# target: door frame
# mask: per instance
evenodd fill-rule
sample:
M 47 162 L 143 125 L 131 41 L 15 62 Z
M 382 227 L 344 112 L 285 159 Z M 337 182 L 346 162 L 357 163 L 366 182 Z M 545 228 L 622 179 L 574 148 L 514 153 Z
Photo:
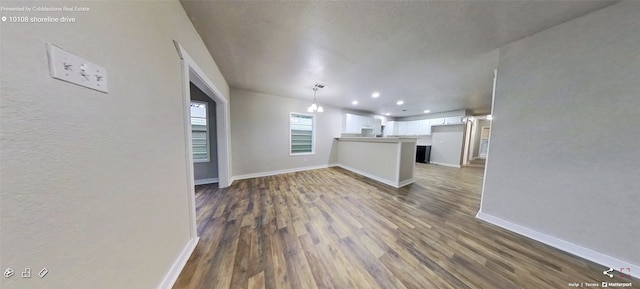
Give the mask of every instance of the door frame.
M 473 125 L 472 117 L 465 117 L 465 129 L 463 145 L 463 150 L 462 165 L 468 165 L 470 162 L 471 157 L 470 155 L 470 151 L 472 148 L 473 141 L 472 137 Z
M 192 147 L 192 135 L 190 121 L 190 105 L 191 101 L 190 90 L 190 83 L 192 83 L 200 89 L 216 103 L 216 125 L 217 147 L 217 157 L 219 188 L 223 188 L 228 187 L 231 183 L 230 174 L 231 168 L 230 161 L 231 157 L 229 136 L 230 128 L 229 101 L 215 85 L 199 67 L 182 46 L 176 41 L 174 41 L 179 56 L 181 60 L 182 78 L 183 118 L 184 128 L 186 173 L 187 183 L 189 188 L 187 192 L 188 197 L 190 226 L 190 235 L 192 239 L 197 237 L 196 212 Z
M 480 138 L 479 147 L 480 145 L 478 156 L 479 159 L 486 159 L 488 155 L 488 147 L 490 139 L 491 130 L 491 126 L 482 126 L 480 129 Z M 482 151 L 482 144 L 484 139 L 488 140 L 487 141 L 487 150 L 483 155 L 481 149 Z M 485 138 L 481 137 L 483 136 L 483 132 L 485 129 L 488 130 L 487 137 Z

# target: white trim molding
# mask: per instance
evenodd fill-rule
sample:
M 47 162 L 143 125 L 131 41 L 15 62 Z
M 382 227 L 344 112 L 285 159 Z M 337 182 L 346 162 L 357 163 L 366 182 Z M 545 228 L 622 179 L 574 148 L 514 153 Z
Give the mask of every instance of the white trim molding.
M 230 106 L 228 96 L 224 95 L 207 76 L 204 72 L 177 41 L 174 41 L 179 57 L 182 61 L 183 89 L 183 102 L 185 103 L 184 114 L 186 144 L 188 145 L 188 152 L 187 167 L 192 166 L 193 162 L 191 147 L 190 112 L 188 109 L 191 101 L 190 96 L 190 82 L 192 82 L 216 103 L 216 132 L 219 182 L 220 188 L 225 188 L 231 184 L 230 178 L 231 166 L 230 125 Z M 193 178 L 192 168 L 188 168 L 187 174 L 190 175 L 188 182 L 192 182 Z
M 191 59 L 178 42 L 174 41 L 179 56 L 181 60 L 182 74 L 182 81 L 183 114 L 183 120 L 185 144 L 185 158 L 187 190 L 186 195 L 189 207 L 190 237 L 192 239 L 197 237 L 195 198 L 194 182 L 193 161 L 192 134 L 190 121 L 190 107 L 191 103 L 190 94 L 190 76 L 189 72 Z
M 461 167 L 458 163 L 458 165 L 454 164 L 450 164 L 446 163 L 436 162 L 431 161 L 428 163 L 442 166 L 458 168 L 462 168 Z
M 197 237 L 196 212 L 194 182 L 192 140 L 190 109 L 191 102 L 190 91 L 190 83 L 194 84 L 216 103 L 216 113 L 217 153 L 218 167 L 219 187 L 224 188 L 230 185 L 231 181 L 229 177 L 231 171 L 230 132 L 230 121 L 228 96 L 223 95 L 220 91 L 178 42 L 174 40 L 174 44 L 177 50 L 178 55 L 181 60 L 182 84 L 183 114 L 184 135 L 186 151 L 185 152 L 186 177 L 187 187 L 186 195 L 189 208 L 190 238 L 193 239 Z
M 321 169 L 336 166 L 336 164 L 328 164 L 324 165 L 312 166 L 307 167 L 303 167 L 288 169 L 272 171 L 263 172 L 248 174 L 233 176 L 231 180 L 238 180 L 254 178 L 261 177 L 277 175 L 282 174 L 298 172 L 310 170 Z
M 340 164 L 333 163 L 331 164 L 314 166 L 294 168 L 290 169 L 271 171 L 256 173 L 234 176 L 232 179 L 233 181 L 238 180 L 270 176 L 282 174 L 298 172 L 310 170 L 320 169 L 332 167 L 340 167 L 358 174 L 393 187 L 398 188 L 408 185 L 415 182 L 414 178 L 399 182 L 395 182 L 381 178 L 354 168 Z
M 412 179 L 409 179 L 402 181 L 398 183 L 398 188 L 411 184 L 415 182 L 415 179 L 411 178 Z
M 194 181 L 194 185 L 202 185 L 207 184 L 218 183 L 218 178 L 208 178 L 206 179 L 202 179 L 196 180 Z
M 640 266 L 636 264 L 633 264 L 581 246 L 537 231 L 533 229 L 487 214 L 481 211 L 476 214 L 476 218 L 530 238 L 553 247 L 572 254 L 613 269 L 617 271 L 622 267 L 631 269 L 630 275 L 637 278 L 640 278 Z
M 160 289 L 171 289 L 177 280 L 180 274 L 190 257 L 197 245 L 199 241 L 199 237 L 195 237 L 197 238 L 190 239 L 185 246 L 180 254 L 176 259 L 167 273 L 157 288 Z
M 342 168 L 348 170 L 366 177 L 385 184 L 396 188 L 400 188 L 399 187 L 397 183 L 390 180 L 384 179 L 374 175 L 365 172 L 345 165 L 339 164 L 337 166 Z
M 412 178 L 401 182 L 385 179 L 354 168 L 352 167 L 340 164 L 337 164 L 337 166 L 350 171 L 361 175 L 374 180 L 396 188 L 400 188 L 404 186 L 412 183 L 416 181 Z

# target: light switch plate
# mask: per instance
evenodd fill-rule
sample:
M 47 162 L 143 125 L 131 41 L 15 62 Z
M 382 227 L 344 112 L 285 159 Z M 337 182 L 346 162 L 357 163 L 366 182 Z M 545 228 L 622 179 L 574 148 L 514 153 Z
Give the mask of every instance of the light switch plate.
M 100 66 L 85 60 L 58 47 L 50 43 L 47 43 L 47 52 L 49 60 L 50 75 L 54 78 L 72 83 L 102 92 L 108 93 L 107 78 L 107 70 Z

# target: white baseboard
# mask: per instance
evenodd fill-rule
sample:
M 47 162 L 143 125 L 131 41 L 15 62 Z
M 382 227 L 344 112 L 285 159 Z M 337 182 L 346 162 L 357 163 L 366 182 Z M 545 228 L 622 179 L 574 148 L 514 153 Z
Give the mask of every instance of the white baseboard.
M 219 179 L 217 178 L 207 178 L 209 179 L 204 179 L 196 180 L 194 181 L 194 185 L 202 185 L 207 184 L 218 183 L 219 181 Z
M 235 180 L 239 180 L 253 178 L 269 176 L 290 173 L 305 171 L 310 170 L 327 168 L 329 167 L 336 166 L 336 164 L 325 164 L 327 165 L 322 165 L 296 168 L 281 170 L 263 172 L 257 173 L 249 174 L 234 176 L 232 177 L 232 181 Z
M 432 164 L 436 164 L 437 165 L 450 167 L 461 168 L 461 166 L 459 165 L 445 163 L 435 162 L 431 161 L 430 163 Z
M 333 167 L 337 166 L 364 176 L 396 188 L 399 188 L 412 183 L 416 181 L 413 178 L 402 182 L 396 182 L 378 177 L 354 168 L 340 164 L 335 163 L 331 163 L 331 164 L 315 166 L 304 167 L 289 169 L 272 171 L 257 173 L 241 175 L 235 176 L 231 178 L 231 182 L 238 180 L 246 179 L 269 176 L 277 175 L 281 174 L 298 172 Z
M 337 166 L 353 172 L 362 175 L 366 177 L 377 181 L 388 185 L 393 187 L 398 188 L 400 187 L 398 183 L 390 180 L 384 179 L 374 175 L 365 172 L 342 164 L 337 164 Z
M 161 282 L 157 288 L 160 289 L 171 289 L 177 280 L 182 270 L 186 264 L 192 253 L 196 247 L 199 241 L 199 236 L 188 241 L 182 251 L 178 256 Z
M 640 266 L 635 264 L 630 263 L 584 247 L 537 231 L 511 222 L 482 212 L 480 211 L 476 216 L 477 218 L 508 230 L 530 238 L 548 245 L 564 251 L 591 261 L 615 270 L 619 270 L 621 268 L 630 268 L 631 272 L 630 273 L 633 277 L 640 278 Z
M 405 180 L 398 183 L 398 187 L 403 187 L 410 184 L 414 183 L 415 181 L 412 177 L 411 179 Z

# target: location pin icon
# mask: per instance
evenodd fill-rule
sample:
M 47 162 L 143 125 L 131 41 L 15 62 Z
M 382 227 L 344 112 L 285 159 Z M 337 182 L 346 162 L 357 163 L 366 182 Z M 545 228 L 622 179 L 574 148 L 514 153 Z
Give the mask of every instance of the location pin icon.
M 6 21 L 6 17 L 4 15 L 2 18 L 2 22 L 5 22 Z

